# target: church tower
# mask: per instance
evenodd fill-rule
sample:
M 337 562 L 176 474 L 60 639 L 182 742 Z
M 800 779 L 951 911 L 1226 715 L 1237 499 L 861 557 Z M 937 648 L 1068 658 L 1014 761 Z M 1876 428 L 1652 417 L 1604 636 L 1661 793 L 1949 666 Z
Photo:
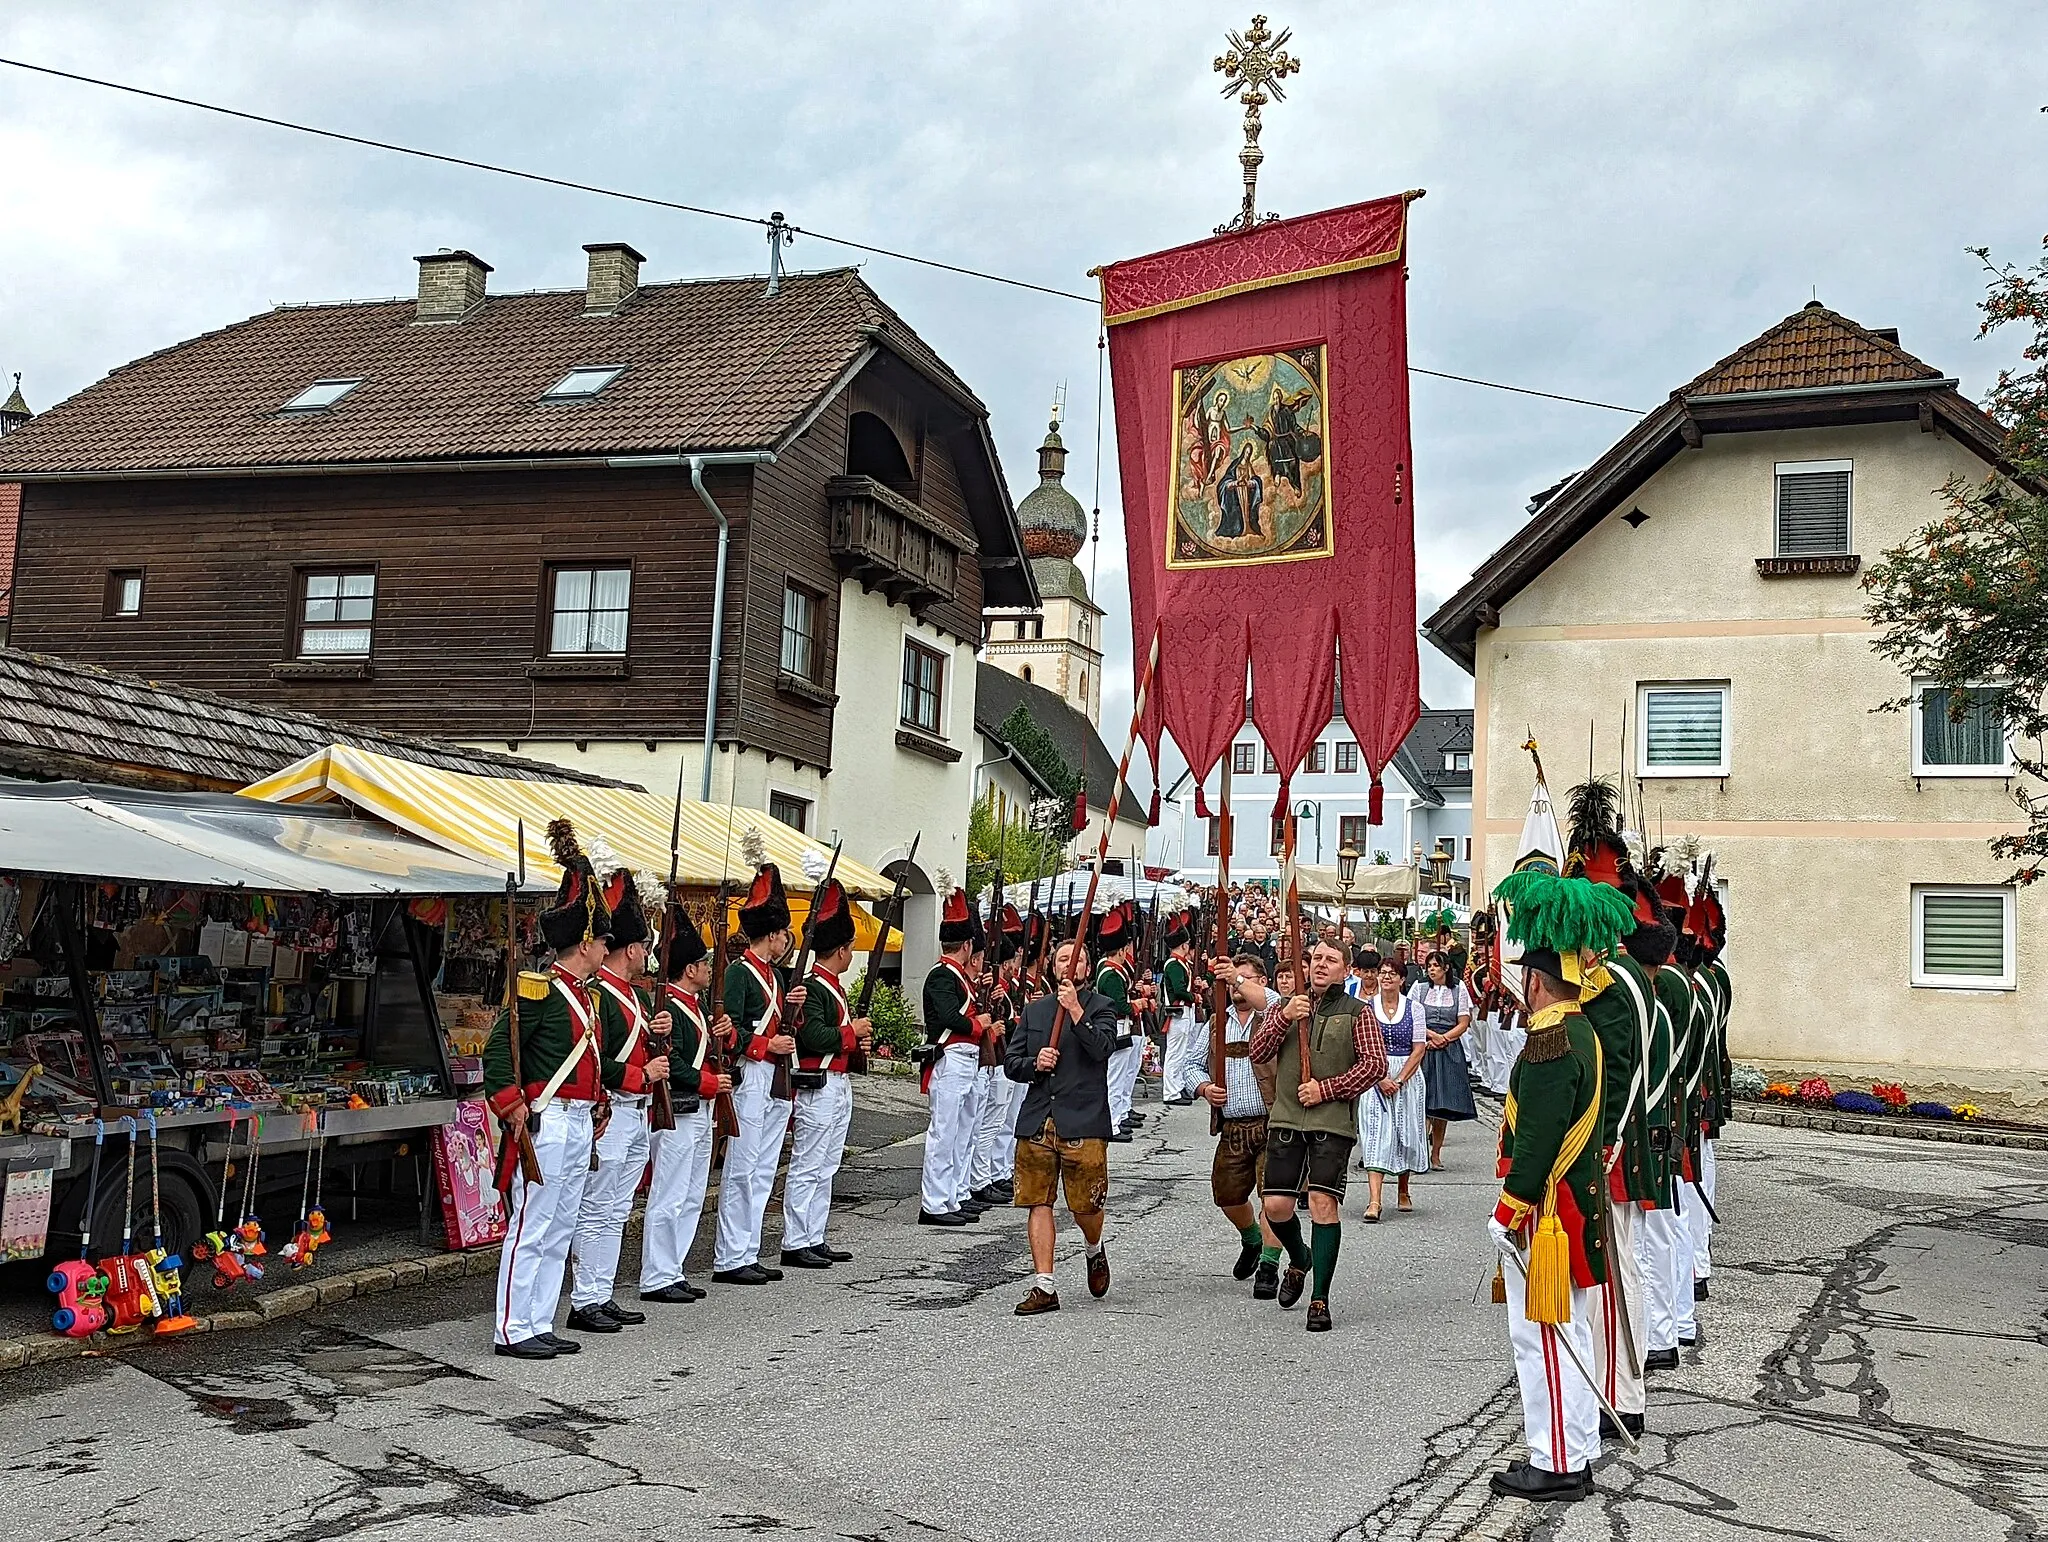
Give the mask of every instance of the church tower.
M 1088 538 L 1088 515 L 1062 482 L 1067 452 L 1059 433 L 1058 407 L 1039 450 L 1040 483 L 1017 506 L 1018 521 L 1042 601 L 1040 610 L 991 609 L 985 612 L 986 660 L 997 668 L 1055 693 L 1099 727 L 1102 662 L 1102 609 L 1095 604 L 1075 560 Z

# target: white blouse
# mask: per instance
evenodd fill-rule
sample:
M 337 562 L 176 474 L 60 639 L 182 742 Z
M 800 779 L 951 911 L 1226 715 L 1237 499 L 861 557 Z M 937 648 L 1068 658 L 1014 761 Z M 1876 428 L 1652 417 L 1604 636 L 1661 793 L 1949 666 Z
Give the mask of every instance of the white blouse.
M 1454 1006 L 1456 1015 L 1470 1017 L 1474 1010 L 1472 1001 L 1464 982 L 1453 985 L 1419 984 L 1411 988 L 1410 998 L 1425 1009 L 1433 1005 L 1439 1007 Z

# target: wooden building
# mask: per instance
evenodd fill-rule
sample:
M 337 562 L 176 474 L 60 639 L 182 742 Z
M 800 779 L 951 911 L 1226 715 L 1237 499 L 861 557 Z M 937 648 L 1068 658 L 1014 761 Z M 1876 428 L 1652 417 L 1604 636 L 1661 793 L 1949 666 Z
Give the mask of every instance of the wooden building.
M 972 778 L 974 659 L 984 605 L 1035 606 L 1038 599 L 981 402 L 853 270 L 747 278 L 641 285 L 639 252 L 618 243 L 591 245 L 584 289 L 490 295 L 487 263 L 460 250 L 421 257 L 415 299 L 281 307 L 128 364 L 4 438 L 0 478 L 23 486 L 10 638 L 19 647 L 400 733 L 431 733 L 654 787 L 684 783 L 816 833 L 840 831 L 852 855 L 883 868 L 923 829 L 920 868 L 962 871 Z M 722 525 L 729 531 L 709 777 L 703 763 Z

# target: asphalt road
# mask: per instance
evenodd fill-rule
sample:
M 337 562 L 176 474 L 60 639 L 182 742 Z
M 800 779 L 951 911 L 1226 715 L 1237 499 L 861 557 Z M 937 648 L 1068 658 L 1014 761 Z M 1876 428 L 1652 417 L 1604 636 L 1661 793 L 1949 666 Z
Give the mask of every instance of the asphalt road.
M 2048 1507 L 2048 1199 L 2037 1154 L 1736 1126 L 1722 1148 L 1723 1226 L 1701 1342 L 1679 1373 L 1656 1378 L 1644 1451 L 1603 1465 L 1598 1500 L 1544 1514 L 1487 1497 L 1484 1473 L 1521 1451 L 1499 1309 L 1488 1304 L 1489 1132 L 1454 1130 L 1448 1171 L 1417 1182 L 1417 1213 L 1366 1227 L 1352 1198 L 1330 1336 L 1306 1336 L 1300 1313 L 1255 1306 L 1226 1273 L 1235 1240 L 1208 1203 L 1206 1122 L 1154 1106 L 1151 1125 L 1113 1158 L 1109 1298 L 1089 1300 L 1072 1229 L 1062 1228 L 1061 1313 L 1024 1322 L 1010 1314 L 1027 1270 L 1020 1216 L 1004 1213 L 957 1232 L 915 1228 L 916 1144 L 872 1150 L 843 1173 L 834 1236 L 855 1263 L 754 1289 L 728 1288 L 552 1363 L 511 1362 L 489 1355 L 486 1280 L 372 1298 L 260 1331 L 153 1344 L 122 1360 L 71 1361 L 0 1380 L 0 1539 L 312 1542 L 316 1539 L 675 1539 L 787 1532 L 852 1539 L 1026 1539 L 1551 1537 L 1618 1539 L 2039 1537 Z M 904 1088 L 872 1085 L 867 1129 L 914 1125 Z

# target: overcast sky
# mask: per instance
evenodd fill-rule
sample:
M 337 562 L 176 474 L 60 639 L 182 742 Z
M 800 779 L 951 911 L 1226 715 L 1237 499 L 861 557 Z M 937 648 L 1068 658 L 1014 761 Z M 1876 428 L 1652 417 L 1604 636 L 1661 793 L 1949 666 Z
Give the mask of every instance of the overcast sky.
M 1974 340 L 1982 276 L 1966 245 L 2030 261 L 2048 224 L 2048 10 L 2006 3 L 1611 3 L 1269 0 L 1305 67 L 1267 116 L 1261 206 L 1288 215 L 1423 186 L 1410 231 L 1412 362 L 1641 409 L 1812 297 L 1901 340 L 1979 396 L 2012 347 Z M 1197 238 L 1235 211 L 1240 111 L 1221 99 L 1209 63 L 1249 5 L 1134 0 L 1101 9 L 1008 3 L 536 4 L 17 3 L 0 23 L 0 54 L 345 130 L 753 215 L 780 208 L 797 224 L 1086 293 L 1090 266 Z M 0 361 L 40 409 L 131 358 L 284 301 L 409 294 L 418 252 L 467 246 L 492 263 L 498 290 L 580 284 L 584 241 L 624 238 L 647 254 L 649 280 L 757 271 L 766 254 L 759 230 L 425 164 L 0 68 Z M 1529 495 L 1594 458 L 1633 421 L 1625 415 L 1418 378 L 1413 395 L 1420 614 L 1426 615 L 1516 526 Z M 1092 307 L 875 258 L 868 277 L 988 402 L 1013 490 L 1028 491 L 1053 387 L 1069 382 L 1070 486 L 1090 503 L 1097 322 Z M 1103 471 L 1099 598 L 1110 612 L 1111 671 L 1103 727 L 1114 751 L 1129 711 L 1128 615 L 1113 452 Z M 1423 644 L 1424 691 L 1432 706 L 1469 703 L 1470 680 Z M 845 249 L 801 238 L 790 257 L 807 268 L 848 261 Z

